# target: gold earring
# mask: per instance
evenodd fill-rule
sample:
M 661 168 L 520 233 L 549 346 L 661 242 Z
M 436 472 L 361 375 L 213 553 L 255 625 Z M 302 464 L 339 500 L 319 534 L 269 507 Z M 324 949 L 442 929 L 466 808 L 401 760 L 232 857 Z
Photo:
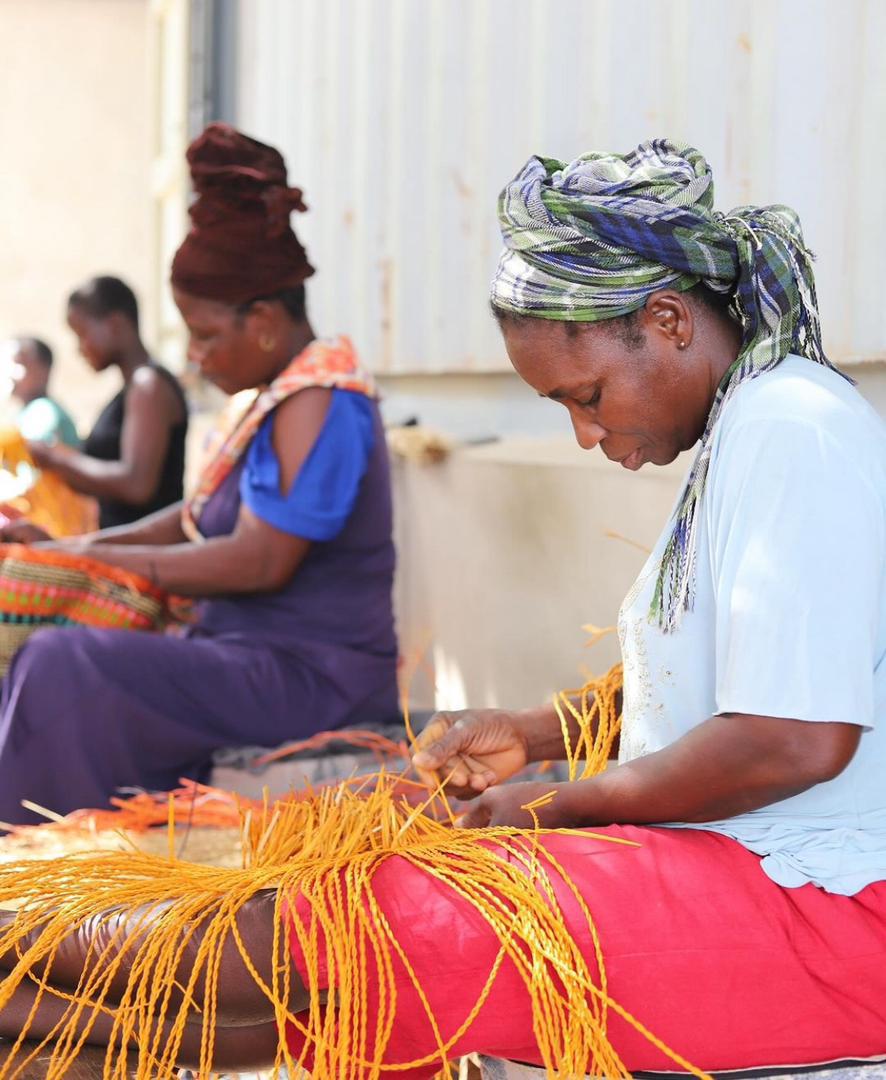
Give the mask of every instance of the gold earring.
M 267 334 L 262 334 L 259 338 L 259 345 L 262 350 L 266 352 L 272 352 L 276 346 L 276 338 Z

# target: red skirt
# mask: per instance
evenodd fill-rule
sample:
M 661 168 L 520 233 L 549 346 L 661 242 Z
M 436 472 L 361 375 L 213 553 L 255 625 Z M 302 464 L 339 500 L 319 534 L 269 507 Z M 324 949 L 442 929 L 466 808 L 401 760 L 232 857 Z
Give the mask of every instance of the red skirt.
M 707 1071 L 811 1064 L 886 1055 L 886 882 L 873 884 L 854 897 L 831 895 L 812 885 L 787 890 L 772 882 L 759 867 L 760 859 L 729 838 L 699 830 L 615 826 L 597 831 L 637 841 L 640 847 L 608 843 L 579 832 L 544 837 L 543 844 L 570 876 L 587 903 L 599 933 L 611 997 L 693 1065 Z M 375 872 L 373 890 L 427 997 L 444 1039 L 460 1027 L 482 991 L 501 944 L 474 907 L 412 864 L 393 856 Z M 506 960 L 479 1015 L 451 1052 L 452 1057 L 473 1052 L 535 1064 L 543 1063 L 533 1035 L 531 1003 L 520 975 Z M 402 964 L 397 959 L 397 1014 L 385 1064 L 418 1060 L 437 1046 L 426 1013 Z M 629 1070 L 674 1071 L 674 1063 L 617 1015 L 610 1013 L 608 1036 Z M 594 952 L 586 921 L 566 886 L 558 888 L 558 898 L 568 924 L 594 972 Z M 436 1065 L 390 1074 L 415 1080 L 435 1075 Z M 308 923 L 308 907 L 298 898 L 289 915 Z M 305 961 L 292 934 L 294 961 L 306 982 Z M 299 1054 L 303 1038 L 293 1026 L 289 1046 Z M 368 1001 L 369 1017 L 374 1016 L 376 1001 Z

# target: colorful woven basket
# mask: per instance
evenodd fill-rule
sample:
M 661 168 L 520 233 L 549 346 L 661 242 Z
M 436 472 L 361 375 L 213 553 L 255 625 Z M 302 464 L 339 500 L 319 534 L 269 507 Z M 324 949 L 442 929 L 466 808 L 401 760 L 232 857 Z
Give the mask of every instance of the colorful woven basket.
M 167 596 L 145 578 L 86 557 L 14 544 L 0 546 L 0 674 L 5 674 L 14 654 L 34 631 L 43 627 L 85 626 L 99 628 L 152 631 L 163 629 L 168 619 Z

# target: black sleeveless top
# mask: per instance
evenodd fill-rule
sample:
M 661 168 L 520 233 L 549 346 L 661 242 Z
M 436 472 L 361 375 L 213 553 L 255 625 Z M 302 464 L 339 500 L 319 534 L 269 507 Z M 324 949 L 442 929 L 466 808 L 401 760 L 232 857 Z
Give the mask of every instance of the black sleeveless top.
M 184 394 L 176 378 L 166 369 L 158 365 L 151 366 L 170 382 L 182 404 L 185 419 L 171 428 L 169 443 L 156 490 L 149 500 L 139 504 L 127 503 L 109 498 L 98 498 L 100 528 L 106 528 L 130 523 L 182 499 L 185 456 L 185 445 L 188 423 Z M 126 386 L 103 409 L 83 445 L 83 451 L 89 456 L 103 460 L 121 460 L 121 436 L 125 412 Z

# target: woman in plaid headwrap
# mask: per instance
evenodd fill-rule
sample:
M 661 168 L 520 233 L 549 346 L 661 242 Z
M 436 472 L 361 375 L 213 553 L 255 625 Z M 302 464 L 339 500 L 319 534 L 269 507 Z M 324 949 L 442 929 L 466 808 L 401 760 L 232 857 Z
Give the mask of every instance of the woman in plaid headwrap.
M 493 304 L 514 366 L 535 389 L 569 408 L 579 442 L 634 470 L 700 445 L 673 517 L 622 608 L 623 722 L 618 764 L 594 777 L 560 785 L 502 782 L 528 763 L 564 754 L 563 732 L 554 708 L 440 714 L 425 733 L 414 764 L 440 773 L 454 793 L 475 800 L 461 825 L 548 826 L 558 832 L 527 832 L 530 853 L 509 848 L 503 855 L 559 913 L 593 975 L 599 955 L 605 963 L 606 1034 L 625 1070 L 673 1070 L 674 1060 L 620 1014 L 624 1008 L 697 1069 L 722 1071 L 886 1056 L 886 532 L 886 439 L 880 421 L 822 355 L 810 264 L 794 216 L 784 208 L 744 209 L 723 218 L 712 212 L 710 171 L 699 153 L 658 141 L 623 157 L 591 154 L 567 166 L 534 158 L 501 196 L 506 249 L 493 286 Z M 538 914 L 512 905 L 481 877 L 458 880 L 457 859 L 421 861 L 397 832 L 384 861 L 335 869 L 328 889 L 293 896 L 291 1009 L 305 1010 L 287 1034 L 294 1053 L 304 1045 L 341 1053 L 348 1076 L 379 1076 L 378 1064 L 347 1048 L 379 1045 L 390 1074 L 425 1080 L 437 1074 L 444 1045 L 450 1058 L 472 1051 L 557 1068 L 572 1049 L 543 1041 L 576 1001 L 567 992 L 587 984 L 587 974 L 539 927 Z M 238 1062 L 272 1061 L 279 1035 L 264 1004 L 265 1023 L 250 1033 L 248 979 L 227 968 L 219 982 L 239 997 L 233 1040 Z M 269 982 L 276 939 L 269 904 L 252 909 L 244 947 Z M 68 986 L 118 923 L 116 913 L 60 955 L 55 979 Z M 371 978 L 361 1008 L 336 1018 L 336 986 L 353 985 L 355 952 Z M 340 927 L 342 881 L 372 890 L 354 923 Z M 3 1034 L 16 1034 L 31 1003 L 26 987 L 0 1019 Z M 327 927 L 346 934 L 357 927 L 357 950 L 320 942 Z M 532 1001 L 546 974 L 562 987 L 562 996 Z M 54 1013 L 43 1004 L 29 1030 L 50 1031 Z M 382 942 L 391 962 L 381 971 L 367 942 Z M 327 1012 L 304 989 L 333 987 Z M 509 1074 L 501 1060 L 486 1062 L 489 1080 Z M 496 917 L 479 917 L 477 895 L 488 901 Z
M 490 296 L 512 364 L 531 388 L 568 408 L 578 442 L 632 471 L 695 452 L 678 504 L 620 611 L 619 630 L 624 667 L 623 722 L 617 763 L 597 778 L 553 786 L 557 796 L 537 814 L 550 827 L 604 826 L 641 840 L 645 865 L 622 878 L 587 860 L 566 863 L 598 918 L 614 914 L 601 939 L 609 971 L 640 1016 L 699 1066 L 722 1069 L 886 1054 L 886 1012 L 868 1006 L 886 995 L 886 439 L 881 420 L 823 354 L 812 267 L 796 214 L 785 205 L 714 211 L 711 169 L 697 149 L 656 139 L 625 155 L 592 153 L 568 163 L 533 157 L 500 195 L 499 214 L 505 244 Z M 498 784 L 527 762 L 555 757 L 562 741 L 558 716 L 551 707 L 516 713 L 480 711 L 438 715 L 416 763 L 449 776 L 455 792 L 474 799 L 466 825 L 525 825 L 526 803 L 553 788 L 549 784 Z M 632 1067 L 656 1067 L 644 1054 Z

